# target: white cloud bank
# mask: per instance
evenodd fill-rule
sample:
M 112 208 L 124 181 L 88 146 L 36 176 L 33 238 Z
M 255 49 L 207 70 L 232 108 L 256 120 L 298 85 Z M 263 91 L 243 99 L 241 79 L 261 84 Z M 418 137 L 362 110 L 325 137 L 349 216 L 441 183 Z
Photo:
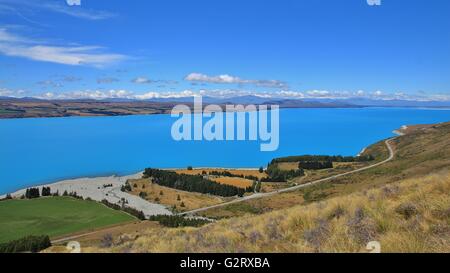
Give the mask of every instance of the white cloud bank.
M 426 101 L 450 101 L 450 94 L 408 95 L 401 93 L 388 94 L 380 91 L 368 92 L 360 90 L 352 92 L 348 91 L 335 91 L 317 90 L 303 91 L 305 92 L 295 91 L 258 92 L 228 89 L 206 90 L 189 90 L 166 92 L 151 91 L 144 93 L 138 93 L 127 90 L 88 90 L 68 92 L 48 92 L 41 94 L 31 94 L 22 90 L 17 91 L 0 88 L 0 96 L 19 97 L 34 97 L 44 99 L 93 99 L 97 100 L 106 99 L 125 99 L 140 100 L 159 99 L 182 98 L 201 96 L 226 99 L 227 98 L 246 96 L 252 96 L 269 99 L 331 99 L 336 100 L 354 98 L 381 100 L 403 100 Z
M 134 79 L 133 78 L 132 82 L 138 84 L 149 84 L 153 82 L 152 80 L 146 77 L 138 77 Z
M 235 84 L 244 85 L 249 84 L 254 85 L 259 87 L 278 88 L 286 88 L 288 87 L 287 83 L 281 81 L 275 80 L 250 80 L 244 79 L 226 74 L 215 76 L 211 76 L 199 73 L 191 73 L 185 77 L 186 82 L 187 81 L 204 83 L 225 84 Z
M 119 62 L 127 58 L 126 56 L 119 54 L 115 54 L 103 53 L 104 48 L 97 46 L 59 46 L 43 44 L 38 44 L 30 39 L 12 33 L 5 28 L 0 27 L 0 54 L 8 56 L 25 58 L 37 61 L 48 62 L 67 65 L 80 66 L 87 66 L 102 67 Z

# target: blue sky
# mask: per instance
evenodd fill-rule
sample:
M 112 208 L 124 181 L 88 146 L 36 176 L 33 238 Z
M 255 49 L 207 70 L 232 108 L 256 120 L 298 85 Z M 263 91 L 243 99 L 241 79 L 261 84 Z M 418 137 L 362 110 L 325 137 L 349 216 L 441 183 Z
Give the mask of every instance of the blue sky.
M 65 0 L 0 0 L 0 95 L 15 96 L 32 96 L 54 98 L 92 98 L 115 97 L 144 98 L 178 96 L 197 94 L 220 96 L 246 95 L 251 94 L 296 98 L 309 97 L 367 97 L 385 99 L 396 98 L 450 100 L 450 0 L 381 0 L 381 6 L 369 6 L 365 0 L 232 0 L 222 1 L 200 0 L 131 1 L 115 0 L 81 0 L 81 5 L 69 6 Z

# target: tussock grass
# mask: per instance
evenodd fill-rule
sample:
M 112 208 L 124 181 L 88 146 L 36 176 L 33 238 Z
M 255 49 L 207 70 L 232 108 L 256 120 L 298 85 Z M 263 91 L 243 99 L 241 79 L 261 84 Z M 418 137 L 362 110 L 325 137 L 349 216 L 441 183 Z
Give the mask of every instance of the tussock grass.
M 158 229 L 153 228 L 142 232 L 137 240 L 115 245 L 111 249 L 92 248 L 86 251 L 141 252 L 367 252 L 366 246 L 369 241 L 378 240 L 381 244 L 382 252 L 450 252 L 450 171 L 441 171 L 439 173 L 393 183 L 386 186 L 337 197 L 303 206 L 299 206 L 255 216 L 247 216 L 219 221 L 200 228 Z

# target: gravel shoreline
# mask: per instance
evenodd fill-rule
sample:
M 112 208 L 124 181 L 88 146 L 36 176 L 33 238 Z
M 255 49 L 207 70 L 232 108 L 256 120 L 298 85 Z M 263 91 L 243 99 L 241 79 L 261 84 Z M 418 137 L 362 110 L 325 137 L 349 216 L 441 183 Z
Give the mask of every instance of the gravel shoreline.
M 106 177 L 86 178 L 70 179 L 44 185 L 34 186 L 34 188 L 38 188 L 41 192 L 43 187 L 50 187 L 53 194 L 58 191 L 61 196 L 66 190 L 68 193 L 75 192 L 84 199 L 89 198 L 99 202 L 105 199 L 109 202 L 116 204 L 121 202 L 122 198 L 128 202 L 126 206 L 142 211 L 146 217 L 153 215 L 172 215 L 172 212 L 165 206 L 158 204 L 149 202 L 137 196 L 121 191 L 121 186 L 125 184 L 128 179 L 136 179 L 142 177 L 142 172 L 136 174 L 125 176 L 114 176 Z M 10 194 L 14 198 L 19 198 L 26 193 L 26 189 L 22 189 Z M 3 194 L 0 198 L 4 198 L 7 196 Z

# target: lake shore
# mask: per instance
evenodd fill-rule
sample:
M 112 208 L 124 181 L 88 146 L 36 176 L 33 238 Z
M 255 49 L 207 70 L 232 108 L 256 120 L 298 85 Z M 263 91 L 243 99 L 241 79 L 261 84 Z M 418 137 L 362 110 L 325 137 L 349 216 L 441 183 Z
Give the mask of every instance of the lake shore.
M 86 178 L 70 179 L 44 185 L 34 186 L 35 188 L 39 188 L 41 193 L 43 187 L 50 187 L 52 193 L 58 192 L 60 196 L 66 191 L 69 193 L 74 192 L 85 199 L 91 199 L 100 202 L 103 200 L 116 204 L 124 200 L 128 202 L 126 206 L 142 211 L 148 217 L 152 215 L 171 215 L 172 213 L 169 209 L 162 205 L 154 203 L 151 203 L 137 196 L 121 191 L 121 187 L 125 184 L 127 180 L 141 178 L 143 173 L 141 172 L 135 174 L 124 176 L 112 176 L 106 177 Z M 22 189 L 10 194 L 14 198 L 21 198 L 21 196 L 25 194 L 26 189 Z M 3 194 L 0 198 L 4 198 L 7 196 Z

